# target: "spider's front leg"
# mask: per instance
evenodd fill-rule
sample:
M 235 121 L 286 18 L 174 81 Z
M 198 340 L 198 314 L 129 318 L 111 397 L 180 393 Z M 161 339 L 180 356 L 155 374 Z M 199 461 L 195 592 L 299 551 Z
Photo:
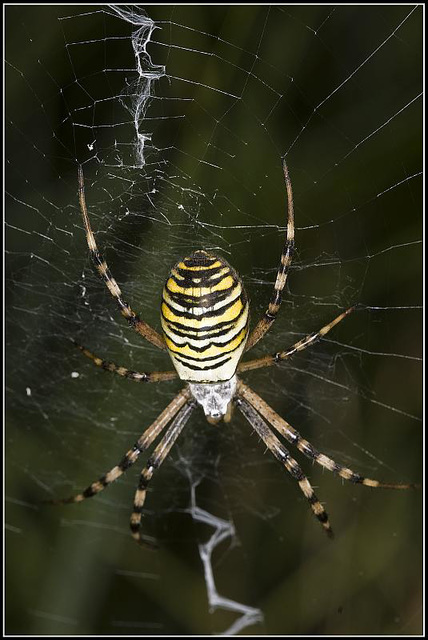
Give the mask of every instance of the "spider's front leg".
M 342 478 L 353 483 L 360 484 L 374 488 L 383 488 L 403 490 L 418 488 L 418 485 L 411 483 L 387 483 L 365 477 L 342 465 L 320 452 L 284 419 L 280 416 L 255 392 L 241 381 L 239 381 L 238 392 L 259 414 L 265 418 L 268 422 L 279 434 L 285 438 L 307 457 L 321 466 L 338 475 Z
M 145 542 L 141 537 L 140 531 L 142 510 L 144 505 L 148 485 L 155 471 L 167 457 L 171 449 L 187 422 L 197 402 L 189 399 L 176 416 L 162 439 L 148 460 L 145 467 L 141 473 L 134 499 L 133 508 L 130 521 L 131 532 L 134 539 L 139 543 Z
M 241 393 L 243 389 L 239 381 L 238 394 L 235 398 L 235 402 L 250 424 L 277 460 L 281 463 L 294 479 L 298 481 L 299 486 L 309 503 L 314 514 L 321 524 L 329 537 L 333 538 L 333 531 L 330 524 L 327 513 L 315 494 L 309 481 L 298 464 L 291 456 L 288 451 L 273 433 L 265 421 Z
M 102 491 L 118 478 L 136 462 L 142 452 L 149 448 L 154 441 L 178 412 L 190 399 L 190 393 L 187 387 L 179 393 L 157 418 L 147 429 L 117 465 L 97 480 L 89 485 L 83 492 L 65 499 L 56 499 L 43 501 L 47 504 L 57 505 L 81 502 L 87 498 L 93 497 Z

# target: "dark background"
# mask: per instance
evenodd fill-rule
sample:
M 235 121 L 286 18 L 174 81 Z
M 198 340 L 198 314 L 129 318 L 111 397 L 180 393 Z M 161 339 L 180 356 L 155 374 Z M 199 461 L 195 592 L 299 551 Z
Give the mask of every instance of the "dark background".
M 209 634 L 227 631 L 240 614 L 210 609 L 198 546 L 211 538 L 213 527 L 196 522 L 189 512 L 192 486 L 198 507 L 233 524 L 236 532 L 213 552 L 214 577 L 220 595 L 261 610 L 265 621 L 244 628 L 246 634 L 416 634 L 421 632 L 421 491 L 397 492 L 347 485 L 294 452 L 327 509 L 337 538 L 330 543 L 313 517 L 295 482 L 272 460 L 240 416 L 214 430 L 196 411 L 170 458 L 155 476 L 147 501 L 143 527 L 160 542 L 154 553 L 135 546 L 127 527 L 140 464 L 105 493 L 81 505 L 52 508 L 40 505 L 41 500 L 76 493 L 113 466 L 179 390 L 180 382 L 144 387 L 97 370 L 74 349 L 72 338 L 122 365 L 142 371 L 172 368 L 167 357 L 129 331 L 90 265 L 77 200 L 77 163 L 84 163 L 89 208 L 98 243 L 132 306 L 157 329 L 161 288 L 171 266 L 185 254 L 199 247 L 216 249 L 242 274 L 251 301 L 253 322 L 267 305 L 283 240 L 285 197 L 280 158 L 286 153 L 294 188 L 297 250 L 280 319 L 253 355 L 278 351 L 323 325 L 355 301 L 361 308 L 322 342 L 277 368 L 248 374 L 244 379 L 319 449 L 362 474 L 393 482 L 421 481 L 421 327 L 422 7 L 405 6 L 146 6 L 147 13 L 158 25 L 147 48 L 155 65 L 166 65 L 166 76 L 150 85 L 153 97 L 138 128 L 148 136 L 143 167 L 136 157 L 133 118 L 144 83 L 136 84 L 135 63 L 130 36 L 135 27 L 98 7 L 6 6 L 6 257 L 7 319 L 6 631 L 10 634 Z

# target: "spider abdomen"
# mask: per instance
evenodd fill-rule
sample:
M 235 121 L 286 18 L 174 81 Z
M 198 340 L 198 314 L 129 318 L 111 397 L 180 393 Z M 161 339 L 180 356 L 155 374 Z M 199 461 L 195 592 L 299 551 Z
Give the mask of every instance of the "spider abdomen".
M 230 380 L 234 375 L 248 336 L 248 328 L 249 314 L 247 297 L 241 280 L 237 273 L 225 260 L 205 251 L 196 251 L 175 265 L 171 271 L 163 290 L 161 312 L 161 321 L 167 347 L 178 374 L 182 380 L 201 383 L 208 382 L 219 382 Z

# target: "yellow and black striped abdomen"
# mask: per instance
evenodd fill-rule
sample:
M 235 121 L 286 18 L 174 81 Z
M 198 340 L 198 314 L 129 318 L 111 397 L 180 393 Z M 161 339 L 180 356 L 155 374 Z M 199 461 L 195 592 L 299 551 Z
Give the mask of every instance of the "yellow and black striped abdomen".
M 240 277 L 225 260 L 205 251 L 196 251 L 178 263 L 171 271 L 163 291 L 161 311 L 161 322 L 168 350 L 178 374 L 182 380 L 201 383 L 208 382 L 221 382 L 231 379 L 234 375 L 248 336 L 248 325 L 249 317 L 248 302 Z

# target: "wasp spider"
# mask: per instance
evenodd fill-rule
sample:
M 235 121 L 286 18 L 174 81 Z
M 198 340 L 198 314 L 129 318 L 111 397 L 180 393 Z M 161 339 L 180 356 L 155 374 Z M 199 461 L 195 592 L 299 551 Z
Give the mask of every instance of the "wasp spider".
M 233 404 L 237 406 L 269 450 L 298 483 L 314 514 L 328 535 L 333 535 L 327 513 L 315 494 L 307 477 L 277 435 L 291 443 L 308 458 L 348 481 L 372 487 L 407 489 L 413 484 L 388 484 L 364 477 L 321 453 L 280 416 L 236 375 L 278 363 L 315 343 L 353 311 L 354 307 L 349 308 L 319 330 L 308 335 L 284 351 L 243 362 L 241 356 L 263 338 L 277 316 L 294 249 L 294 221 L 292 188 L 285 160 L 283 166 L 288 204 L 288 218 L 285 242 L 270 302 L 266 311 L 253 330 L 249 332 L 249 304 L 240 276 L 224 259 L 210 252 L 199 250 L 180 261 L 172 268 L 163 290 L 161 308 L 162 336 L 137 315 L 124 300 L 120 289 L 98 249 L 90 223 L 85 198 L 83 170 L 78 171 L 79 198 L 90 254 L 100 275 L 130 326 L 153 345 L 167 351 L 176 371 L 140 373 L 102 359 L 80 345 L 80 350 L 99 367 L 138 382 L 160 382 L 180 378 L 186 385 L 134 444 L 117 465 L 80 493 L 67 499 L 51 501 L 57 504 L 80 502 L 101 492 L 134 464 L 142 453 L 163 433 L 162 437 L 142 470 L 135 495 L 130 523 L 132 535 L 137 542 L 141 542 L 140 523 L 148 485 L 155 471 L 164 461 L 197 405 L 201 406 L 209 423 L 215 424 L 222 420 L 230 422 Z

